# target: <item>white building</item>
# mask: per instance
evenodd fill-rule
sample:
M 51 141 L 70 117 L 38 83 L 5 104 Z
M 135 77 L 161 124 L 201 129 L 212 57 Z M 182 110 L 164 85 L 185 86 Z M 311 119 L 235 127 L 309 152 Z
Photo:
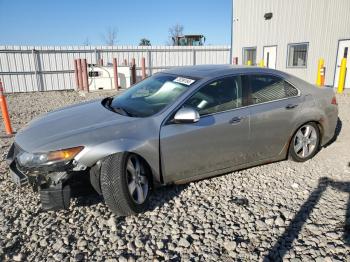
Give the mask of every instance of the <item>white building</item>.
M 246 64 L 249 59 L 254 64 L 258 64 L 263 58 L 265 66 L 288 72 L 311 83 L 315 83 L 317 74 L 317 67 L 319 58 L 324 58 L 326 70 L 325 85 L 338 86 L 339 68 L 342 57 L 347 57 L 347 73 L 345 87 L 350 88 L 350 41 L 350 0 L 233 0 L 232 49 L 232 59 L 238 58 L 238 64 Z

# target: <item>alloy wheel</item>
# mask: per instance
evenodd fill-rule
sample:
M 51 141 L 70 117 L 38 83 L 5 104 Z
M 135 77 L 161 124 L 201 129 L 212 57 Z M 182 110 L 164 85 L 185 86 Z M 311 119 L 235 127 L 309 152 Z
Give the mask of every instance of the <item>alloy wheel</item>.
M 314 126 L 310 125 L 311 124 L 306 124 L 299 128 L 294 138 L 294 150 L 297 155 L 301 158 L 306 158 L 311 155 L 315 151 L 317 146 L 318 134 Z
M 139 157 L 135 155 L 130 155 L 127 162 L 126 171 L 128 187 L 129 193 L 132 199 L 135 203 L 140 204 L 144 203 L 148 195 L 149 191 L 149 181 L 147 176 L 146 169 L 143 163 Z

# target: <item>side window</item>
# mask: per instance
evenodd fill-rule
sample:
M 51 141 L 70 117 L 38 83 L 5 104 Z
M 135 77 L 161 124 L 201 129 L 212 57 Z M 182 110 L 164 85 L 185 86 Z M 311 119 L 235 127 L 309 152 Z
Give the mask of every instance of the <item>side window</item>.
M 298 90 L 288 83 L 281 78 L 275 76 L 269 75 L 250 75 L 251 83 L 251 94 L 252 104 L 257 104 L 272 101 L 289 97 L 298 95 Z
M 298 91 L 297 89 L 287 82 L 284 81 L 284 83 L 285 93 L 286 97 L 290 97 L 297 96 L 299 92 Z
M 190 98 L 185 102 L 184 107 L 192 107 L 199 111 L 199 115 L 205 115 L 225 111 L 232 109 L 237 108 L 242 106 L 242 85 L 240 76 L 233 77 L 229 77 L 217 80 L 203 87 L 198 91 Z

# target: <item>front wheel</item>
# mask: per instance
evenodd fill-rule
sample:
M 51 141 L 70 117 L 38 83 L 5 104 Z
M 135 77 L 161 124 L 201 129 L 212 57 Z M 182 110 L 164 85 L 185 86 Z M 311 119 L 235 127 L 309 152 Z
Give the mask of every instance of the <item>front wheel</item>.
M 299 162 L 303 162 L 308 160 L 312 158 L 317 152 L 319 148 L 320 140 L 320 132 L 318 127 L 316 123 L 310 122 L 301 126 L 296 132 L 293 137 L 291 141 L 289 150 L 289 154 L 293 160 Z
M 147 206 L 148 201 L 151 189 L 151 175 L 148 167 L 144 160 L 137 155 L 128 153 L 118 153 L 107 157 L 103 162 L 101 169 L 101 190 L 106 203 L 113 213 L 120 216 L 125 216 L 143 212 Z

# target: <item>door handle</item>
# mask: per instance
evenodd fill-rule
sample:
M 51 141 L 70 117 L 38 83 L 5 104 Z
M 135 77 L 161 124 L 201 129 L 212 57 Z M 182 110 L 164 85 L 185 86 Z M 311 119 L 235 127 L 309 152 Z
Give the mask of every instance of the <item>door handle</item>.
M 233 124 L 240 123 L 243 118 L 244 120 L 244 117 L 234 117 L 228 122 L 231 124 Z
M 296 108 L 298 105 L 299 104 L 289 104 L 285 107 L 287 110 Z

